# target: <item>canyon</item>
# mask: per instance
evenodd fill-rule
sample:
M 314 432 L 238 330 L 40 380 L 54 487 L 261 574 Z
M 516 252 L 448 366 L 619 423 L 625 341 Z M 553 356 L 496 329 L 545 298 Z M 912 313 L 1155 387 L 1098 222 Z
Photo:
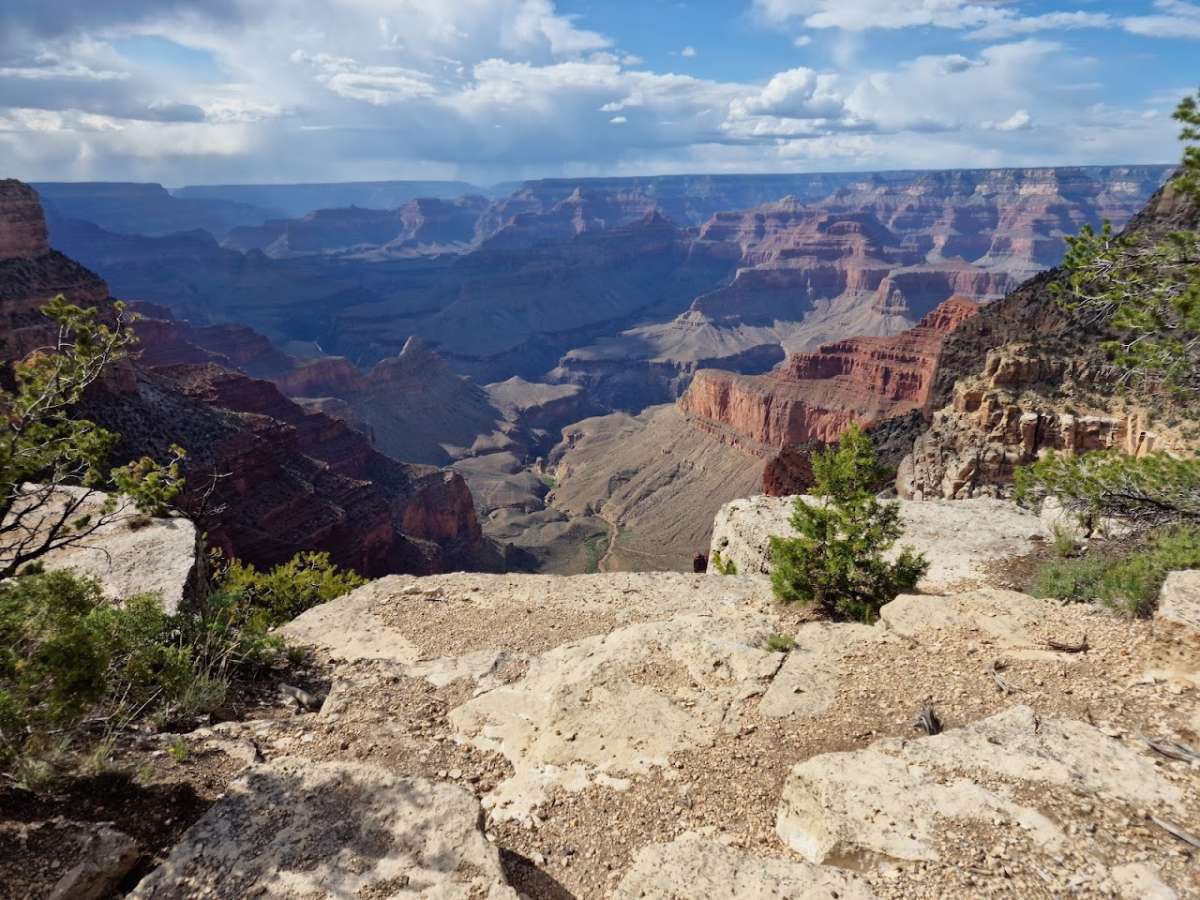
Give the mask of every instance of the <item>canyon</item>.
M 94 386 L 81 403 L 81 414 L 120 434 L 115 463 L 147 454 L 165 459 L 171 444 L 181 444 L 189 453 L 186 470 L 190 494 L 182 505 L 198 513 L 213 545 L 260 566 L 284 561 L 303 548 L 326 551 L 341 564 L 371 575 L 399 571 L 431 572 L 454 568 L 503 568 L 503 549 L 483 537 L 467 484 L 454 472 L 397 461 L 375 450 L 365 436 L 334 419 L 291 403 L 272 383 L 251 377 L 237 368 L 276 373 L 294 363 L 262 337 L 236 326 L 193 326 L 170 319 L 153 319 L 154 308 L 144 308 L 150 315 L 135 325 L 142 340 L 142 355 Z M 107 310 L 112 302 L 105 281 L 48 246 L 37 193 L 12 180 L 0 182 L 0 304 L 3 314 L 3 361 L 10 362 L 43 345 L 50 331 L 39 308 L 59 293 L 76 305 Z M 198 506 L 222 512 L 208 522 Z
M 117 280 L 113 291 L 151 313 L 141 324 L 147 370 L 213 365 L 270 381 L 287 407 L 357 435 L 372 451 L 406 463 L 449 467 L 466 481 L 486 540 L 513 565 L 550 572 L 690 566 L 720 505 L 749 492 L 794 493 L 808 484 L 807 454 L 855 421 L 876 429 L 889 465 L 907 456 L 941 382 L 937 359 L 948 334 L 1024 280 L 1060 260 L 1064 236 L 1108 217 L 1119 224 L 1130 218 L 1170 170 L 1165 166 L 772 176 L 555 180 L 528 182 L 491 201 L 477 193 L 407 198 L 386 209 L 369 206 L 398 194 L 350 185 L 362 204 L 232 225 L 219 233 L 128 234 L 73 216 L 89 210 L 59 189 L 48 223 L 51 240 Z M 257 416 L 258 389 L 213 391 L 211 381 L 184 382 L 199 397 Z M 265 194 L 186 191 L 166 195 L 178 203 L 265 203 Z M 906 496 L 931 491 L 908 461 Z M 276 421 L 292 421 L 269 403 Z

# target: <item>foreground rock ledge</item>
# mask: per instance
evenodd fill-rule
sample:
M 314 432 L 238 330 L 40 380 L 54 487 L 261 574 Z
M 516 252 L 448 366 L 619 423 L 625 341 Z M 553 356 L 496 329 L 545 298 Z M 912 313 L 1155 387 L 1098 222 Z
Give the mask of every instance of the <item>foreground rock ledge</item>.
M 613 900 L 639 900 L 643 898 L 703 898 L 707 900 L 775 900 L 780 897 L 795 900 L 873 900 L 876 895 L 852 874 L 794 859 L 761 859 L 696 834 L 688 834 L 670 843 L 645 847 L 638 853 L 633 866 L 613 894 Z
M 442 900 L 517 900 L 504 878 L 497 852 L 480 831 L 481 812 L 477 800 L 458 786 L 395 776 L 377 767 L 354 763 L 309 763 L 292 758 L 251 769 L 190 829 L 165 862 L 129 895 L 137 900 L 275 898 L 350 898 L 427 897 Z

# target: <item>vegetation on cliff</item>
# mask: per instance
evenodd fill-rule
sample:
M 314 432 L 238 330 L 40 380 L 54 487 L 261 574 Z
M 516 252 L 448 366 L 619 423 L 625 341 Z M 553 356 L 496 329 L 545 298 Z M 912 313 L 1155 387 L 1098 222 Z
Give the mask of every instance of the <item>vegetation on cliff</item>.
M 771 537 L 772 583 L 777 596 L 784 600 L 811 603 L 843 617 L 869 622 L 877 617 L 879 609 L 903 591 L 912 589 L 929 566 L 924 558 L 905 547 L 893 562 L 883 557 L 901 535 L 898 504 L 881 501 L 874 490 L 882 474 L 871 443 L 860 427 L 852 424 L 837 445 L 813 456 L 814 486 L 811 493 L 822 502 L 812 503 L 798 496 L 790 522 L 798 537 Z
M 162 464 L 145 456 L 122 467 L 110 468 L 107 460 L 119 436 L 86 420 L 74 417 L 73 410 L 88 388 L 125 357 L 136 340 L 127 325 L 123 305 L 114 305 L 112 326 L 99 320 L 99 309 L 84 309 L 68 304 L 60 294 L 43 311 L 54 324 L 53 343 L 12 365 L 13 389 L 0 389 L 5 424 L 0 434 L 0 578 L 8 578 L 49 551 L 81 542 L 103 525 L 131 515 L 160 512 L 183 488 L 180 465 L 185 453 L 175 446 L 171 461 Z M 82 515 L 92 490 L 113 490 L 131 501 L 120 504 L 114 495 L 107 500 L 99 516 Z M 63 485 L 80 485 L 88 490 L 77 492 L 59 491 Z
M 112 374 L 135 340 L 118 305 L 111 325 L 100 322 L 98 310 L 69 306 L 60 296 L 44 310 L 58 328 L 54 344 L 13 365 L 14 389 L 0 392 L 8 423 L 0 439 L 0 625 L 0 777 L 33 785 L 80 761 L 80 750 L 93 750 L 92 763 L 103 759 L 108 736 L 138 720 L 154 719 L 159 725 L 188 721 L 224 707 L 233 688 L 287 659 L 287 646 L 271 629 L 315 605 L 330 600 L 363 583 L 360 576 L 332 565 L 328 554 L 304 553 L 265 573 L 234 559 L 214 567 L 211 580 L 179 612 L 169 613 L 157 595 L 134 596 L 114 605 L 95 580 L 67 571 L 44 571 L 40 560 L 53 550 L 81 543 L 105 524 L 163 512 L 183 488 L 180 448 L 166 465 L 145 457 L 119 468 L 108 467 L 108 456 L 120 436 L 72 414 L 87 387 Z M 84 515 L 89 497 L 104 496 L 99 515 Z

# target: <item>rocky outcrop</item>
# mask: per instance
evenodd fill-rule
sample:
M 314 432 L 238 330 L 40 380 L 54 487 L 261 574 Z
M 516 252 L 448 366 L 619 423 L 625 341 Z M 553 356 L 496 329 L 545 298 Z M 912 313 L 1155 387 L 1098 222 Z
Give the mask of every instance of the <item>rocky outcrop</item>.
M 136 900 L 161 900 L 184 897 L 229 900 L 261 895 L 311 898 L 425 896 L 457 900 L 516 900 L 517 894 L 505 881 L 497 851 L 481 833 L 479 803 L 461 787 L 393 775 L 378 767 L 352 763 L 309 764 L 287 759 L 254 769 L 240 780 L 190 829 L 165 862 L 140 883 L 130 896 Z
M 110 508 L 108 494 L 80 487 L 28 485 L 5 515 L 0 531 L 0 558 L 13 559 L 12 551 L 51 543 L 55 546 L 37 560 L 47 570 L 70 569 L 99 581 L 104 596 L 116 601 L 147 594 L 157 596 L 168 613 L 174 613 L 192 594 L 201 574 L 197 569 L 198 538 L 194 523 L 180 516 L 150 518 L 139 514 L 133 502 L 126 497 L 114 498 Z M 57 529 L 64 517 L 70 521 L 85 519 L 90 523 L 77 541 L 62 542 L 69 533 Z
M 905 545 L 927 555 L 932 565 L 920 583 L 921 591 L 941 592 L 986 582 L 990 578 L 989 567 L 998 561 L 1034 552 L 1050 534 L 1037 515 L 1019 508 L 1009 502 L 981 498 L 963 503 L 899 501 L 903 534 L 893 554 Z M 770 537 L 794 535 L 789 520 L 795 498 L 758 496 L 731 501 L 720 509 L 713 526 L 710 554 L 720 553 L 722 560 L 734 563 L 739 573 L 766 573 L 770 571 Z
M 1170 572 L 1164 581 L 1155 615 L 1159 620 L 1190 629 L 1200 637 L 1200 570 Z
M 1031 707 L 1014 706 L 990 718 L 920 741 L 884 741 L 861 751 L 815 757 L 793 768 L 784 786 L 776 830 L 785 843 L 812 863 L 831 861 L 846 867 L 880 866 L 897 862 L 937 862 L 944 856 L 938 845 L 952 828 L 983 824 L 993 831 L 1021 836 L 1052 852 L 1067 843 L 1067 833 L 1032 802 L 1017 800 L 1004 783 L 1017 771 L 1025 786 L 1070 789 L 1130 805 L 1144 803 L 1175 815 L 1184 806 L 1180 788 L 1161 775 L 1153 761 L 1134 749 L 1114 742 L 1090 725 L 1074 720 L 1040 719 Z M 958 774 L 968 769 L 974 774 L 968 779 Z
M 40 308 L 60 293 L 77 305 L 87 306 L 102 302 L 108 295 L 107 286 L 95 274 L 48 247 L 46 225 L 36 194 L 29 186 L 14 180 L 0 181 L 0 359 L 9 360 L 20 357 L 46 343 L 52 335 Z
M 892 897 L 1071 894 L 1088 898 L 1187 895 L 1193 876 L 1176 834 L 1195 834 L 1200 817 L 1189 763 L 1148 749 L 1144 738 L 1188 744 L 1196 662 L 1153 622 L 1127 619 L 1079 603 L 1065 606 L 997 588 L 896 598 L 874 626 L 809 620 L 775 601 L 765 577 L 645 573 L 566 577 L 457 575 L 383 579 L 302 615 L 283 632 L 330 664 L 334 686 L 319 713 L 218 726 L 222 740 L 253 738 L 269 754 L 295 754 L 311 761 L 383 761 L 400 776 L 461 785 L 480 799 L 487 837 L 503 850 L 508 881 L 526 896 L 631 897 L 747 896 Z M 944 731 L 931 738 L 913 732 L 913 715 L 931 706 Z M 1087 653 L 1065 653 L 1049 645 L 1087 635 Z M 1162 672 L 1163 656 L 1173 656 L 1178 671 Z
M 1119 374 L 1109 366 L 1099 345 L 1108 337 L 1098 324 L 1081 321 L 1057 304 L 1051 286 L 1064 277 L 1056 270 L 1032 279 L 956 331 L 943 345 L 940 365 L 929 399 L 930 426 L 914 443 L 911 454 L 899 467 L 896 487 L 902 496 L 958 498 L 983 495 L 1002 496 L 1010 491 L 1014 471 L 1050 450 L 1077 452 L 1113 448 L 1134 455 L 1166 449 L 1188 452 L 1187 441 L 1161 427 L 1149 428 L 1155 397 L 1128 397 L 1116 387 Z M 1130 222 L 1125 235 L 1135 246 L 1155 242 L 1170 232 L 1200 225 L 1200 213 L 1168 183 Z
M 815 352 L 794 354 L 768 375 L 742 376 L 714 370 L 701 370 L 678 403 L 698 427 L 747 445 L 780 448 L 792 445 L 835 442 L 850 423 L 866 425 L 924 407 L 935 371 L 940 348 L 947 335 L 977 312 L 977 304 L 956 296 L 937 307 L 916 327 L 891 338 L 851 338 L 819 347 Z
M 758 857 L 697 834 L 686 834 L 673 842 L 645 847 L 639 853 L 630 871 L 622 880 L 613 896 L 614 900 L 638 900 L 642 898 L 703 897 L 712 900 L 771 900 L 782 896 L 799 900 L 872 900 L 876 895 L 854 875 L 792 859 Z
M 896 487 L 901 497 L 959 499 L 975 496 L 1004 496 L 1009 491 L 1016 469 L 1034 462 L 1047 451 L 1080 453 L 1113 448 L 1135 456 L 1170 447 L 1149 425 L 1147 411 L 1133 406 L 1123 413 L 1100 408 L 1093 399 L 1090 413 L 1062 400 L 1063 386 L 1089 380 L 1089 375 L 1077 361 L 1036 355 L 1020 345 L 1010 345 L 988 354 L 982 375 L 957 382 L 950 405 L 934 413 L 928 429 L 915 441 L 911 454 L 904 459 L 897 472 Z
M 307 412 L 284 397 L 271 383 L 212 366 L 177 366 L 156 370 L 157 377 L 188 399 L 234 415 L 241 427 L 197 448 L 193 466 L 200 471 L 230 472 L 232 477 L 220 481 L 212 502 L 222 504 L 227 497 L 238 498 L 235 509 L 253 508 L 254 518 L 224 514 L 213 538 L 228 540 L 236 555 L 254 559 L 283 559 L 304 547 L 329 550 L 336 559 L 369 575 L 409 569 L 428 572 L 454 567 L 493 567 L 500 564 L 483 540 L 470 492 L 460 476 L 440 469 L 398 462 L 375 450 L 361 433 L 321 413 Z M 139 385 L 137 399 L 153 389 L 148 383 Z M 325 494 L 321 502 L 311 494 Z
M 29 186 L 13 179 L 0 180 L 0 259 L 34 259 L 49 253 L 48 233 L 36 192 Z

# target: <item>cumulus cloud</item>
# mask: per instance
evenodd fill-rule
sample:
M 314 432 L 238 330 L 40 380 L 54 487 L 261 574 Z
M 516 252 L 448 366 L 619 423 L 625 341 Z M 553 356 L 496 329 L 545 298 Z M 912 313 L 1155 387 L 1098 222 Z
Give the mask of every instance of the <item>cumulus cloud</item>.
M 684 57 L 689 58 L 695 57 L 697 53 L 696 49 L 692 46 L 688 45 L 683 48 L 680 52 L 680 55 Z
M 1182 0 L 1156 0 L 1154 6 L 1158 13 L 1151 15 L 1127 17 L 1121 20 L 1122 27 L 1128 32 L 1142 36 L 1176 38 L 1200 38 L 1200 5 Z
M 1000 122 L 984 121 L 980 126 L 985 130 L 991 130 L 1003 132 L 1009 132 L 1026 130 L 1031 127 L 1031 117 L 1025 109 L 1019 109 L 1006 119 Z
M 730 108 L 733 118 L 747 118 L 757 116 L 770 116 L 799 119 L 838 117 L 845 112 L 844 102 L 837 90 L 837 76 L 829 73 L 821 74 L 810 68 L 799 67 L 774 75 L 762 90 L 750 96 L 734 100 Z
M 1154 147 L 1173 147 L 1172 126 L 1165 114 L 1088 108 L 1078 58 L 1063 44 L 1032 39 L 986 46 L 961 41 L 991 26 L 1022 35 L 1068 25 L 1030 24 L 1000 2 L 947 0 L 894 3 L 871 0 L 758 0 L 759 12 L 793 35 L 797 25 L 825 29 L 867 14 L 879 28 L 923 24 L 960 30 L 952 50 L 884 66 L 873 62 L 867 37 L 849 25 L 827 44 L 831 68 L 795 67 L 751 84 L 656 70 L 580 19 L 562 14 L 551 0 L 403 0 L 341 0 L 226 0 L 99 3 L 51 28 L 26 0 L 15 0 L 20 12 L 14 19 L 30 38 L 18 46 L 0 43 L 0 154 L 18 175 L 31 178 L 128 178 L 166 181 L 407 177 L 458 177 L 484 182 L 544 175 L 655 171 L 786 169 L 811 165 L 846 167 L 984 164 L 1001 152 L 1010 163 L 1161 158 Z M 196 58 L 202 71 L 173 70 L 125 51 L 129 38 L 154 40 Z M 1161 0 L 1160 15 L 1190 16 L 1184 0 Z M 1140 144 L 1131 139 L 1127 121 L 1143 130 Z M 812 38 L 804 33 L 792 42 L 804 47 Z

